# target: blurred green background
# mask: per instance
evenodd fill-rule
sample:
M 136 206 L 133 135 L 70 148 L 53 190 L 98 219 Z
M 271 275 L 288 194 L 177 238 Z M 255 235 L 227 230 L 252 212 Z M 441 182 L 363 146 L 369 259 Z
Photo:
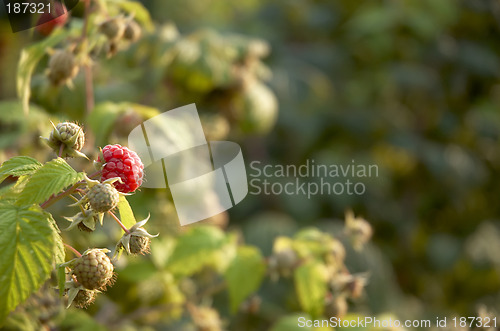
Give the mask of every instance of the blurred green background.
M 379 177 L 364 180 L 367 190 L 364 195 L 319 195 L 310 200 L 300 196 L 250 196 L 230 212 L 230 228 L 240 229 L 247 242 L 258 246 L 269 254 L 273 236 L 293 233 L 298 228 L 313 225 L 333 234 L 338 233 L 345 210 L 351 208 L 374 226 L 373 243 L 362 253 L 348 252 L 347 266 L 354 271 L 372 271 L 366 294 L 352 309 L 375 314 L 390 312 L 409 318 L 457 314 L 474 317 L 478 304 L 484 304 L 500 312 L 500 176 L 500 148 L 498 140 L 500 133 L 500 2 L 495 0 L 408 0 L 404 1 L 296 0 L 244 0 L 238 1 L 152 0 L 143 2 L 156 22 L 163 25 L 163 38 L 167 41 L 172 22 L 183 35 L 202 29 L 210 28 L 222 33 L 238 33 L 266 40 L 271 46 L 270 56 L 263 60 L 273 73 L 269 85 L 279 101 L 279 114 L 275 128 L 265 135 L 235 134 L 229 139 L 241 143 L 247 164 L 254 160 L 269 164 L 303 164 L 309 159 L 324 164 L 378 164 Z M 135 102 L 165 110 L 195 101 L 203 111 L 205 99 L 197 95 L 172 94 L 164 82 L 161 57 L 167 46 L 158 42 L 156 35 L 103 63 L 96 80 L 96 101 Z M 13 35 L 3 18 L 0 39 L 0 96 L 2 100 L 15 99 L 16 65 L 20 50 L 32 38 L 27 31 Z M 45 82 L 34 78 L 34 102 L 52 113 L 67 114 L 74 119 L 84 120 L 83 79 L 80 75 L 75 81 L 75 88 L 48 102 L 41 97 Z M 3 159 L 26 149 L 26 134 L 8 140 L 6 133 L 28 124 L 6 123 L 2 117 L 0 124 Z M 145 216 L 154 203 L 142 203 L 155 195 L 145 190 L 143 197 L 132 197 L 139 214 Z

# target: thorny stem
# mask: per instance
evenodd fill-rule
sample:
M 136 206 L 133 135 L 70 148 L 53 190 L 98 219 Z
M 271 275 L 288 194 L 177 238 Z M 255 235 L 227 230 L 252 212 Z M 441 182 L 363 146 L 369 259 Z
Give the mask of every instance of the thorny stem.
M 97 171 L 88 176 L 90 179 L 94 179 L 96 177 L 100 176 L 102 172 L 101 171 Z
M 51 196 L 48 200 L 41 204 L 40 206 L 43 210 L 51 206 L 58 201 L 67 196 L 68 196 L 74 192 L 75 192 L 78 187 L 79 186 L 83 184 L 83 182 L 81 181 L 76 183 L 68 189 L 56 195 Z
M 68 244 L 64 243 L 64 246 L 71 250 L 73 253 L 79 257 L 81 257 L 82 256 L 80 252 L 75 249 L 75 248 Z
M 130 232 L 120 220 L 113 212 L 109 211 L 108 210 L 108 214 L 111 215 L 114 219 L 127 234 L 130 234 Z

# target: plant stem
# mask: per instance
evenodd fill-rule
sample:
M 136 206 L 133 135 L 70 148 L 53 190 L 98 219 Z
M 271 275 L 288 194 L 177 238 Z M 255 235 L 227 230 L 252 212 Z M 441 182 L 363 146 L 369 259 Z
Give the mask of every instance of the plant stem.
M 93 109 L 95 104 L 93 84 L 93 78 L 91 64 L 87 63 L 84 65 L 85 87 L 86 111 L 88 115 Z M 82 42 L 87 48 L 87 36 L 88 20 L 90 12 L 90 0 L 84 0 L 85 5 L 84 14 L 84 22 L 82 30 L 82 37 L 81 35 Z
M 79 257 L 81 257 L 82 256 L 80 252 L 78 251 L 73 247 L 68 244 L 64 243 L 64 247 L 65 246 L 69 249 L 76 255 Z
M 130 234 L 130 232 L 119 219 L 113 212 L 109 211 L 108 210 L 108 214 L 112 216 L 114 219 L 127 234 Z
M 41 209 L 45 209 L 51 206 L 55 203 L 63 198 L 72 194 L 78 191 L 78 189 L 85 181 L 83 180 L 76 183 L 72 186 L 66 190 L 56 195 L 52 195 L 49 199 L 40 205 Z M 102 172 L 98 171 L 94 173 L 89 177 L 92 178 L 97 176 Z
M 67 190 L 60 193 L 56 195 L 51 196 L 48 200 L 41 204 L 40 206 L 43 210 L 51 206 L 58 201 L 67 196 L 75 192 L 78 187 L 84 183 L 81 182 L 77 182 Z
M 101 176 L 102 171 L 97 171 L 88 176 L 90 179 L 94 179 L 94 178 L 99 176 L 100 174 Z
M 62 158 L 62 156 L 64 148 L 64 144 L 61 143 L 59 151 L 58 157 Z
M 92 68 L 88 64 L 84 66 L 85 79 L 86 93 L 86 108 L 87 114 L 90 114 L 93 109 L 95 104 L 94 97 L 93 87 Z

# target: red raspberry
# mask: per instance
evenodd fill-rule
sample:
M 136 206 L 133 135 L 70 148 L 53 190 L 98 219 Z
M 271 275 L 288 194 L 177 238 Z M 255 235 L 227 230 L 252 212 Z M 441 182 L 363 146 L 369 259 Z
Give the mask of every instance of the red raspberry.
M 123 183 L 115 182 L 114 185 L 117 190 L 124 193 L 134 192 L 142 183 L 144 166 L 138 155 L 134 151 L 117 144 L 115 145 L 108 145 L 103 148 L 103 154 L 105 163 L 102 172 L 101 181 L 116 177 L 120 177 Z M 101 162 L 100 157 L 97 161 Z
M 44 12 L 39 18 L 37 22 L 36 30 L 44 36 L 50 35 L 54 28 L 60 26 L 64 26 L 69 18 L 69 13 L 64 4 L 55 1 L 53 13 L 48 12 Z

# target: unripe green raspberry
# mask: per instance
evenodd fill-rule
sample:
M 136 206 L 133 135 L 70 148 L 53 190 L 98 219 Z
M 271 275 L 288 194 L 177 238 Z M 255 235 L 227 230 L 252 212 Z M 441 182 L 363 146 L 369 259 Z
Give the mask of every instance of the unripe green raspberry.
M 276 256 L 277 266 L 279 273 L 283 276 L 289 276 L 293 270 L 297 265 L 299 261 L 298 257 L 294 250 L 292 249 L 286 249 L 279 251 L 274 254 Z
M 108 20 L 102 23 L 99 27 L 100 32 L 104 34 L 110 41 L 116 41 L 122 38 L 123 35 L 125 31 L 125 24 L 122 17 L 116 17 Z
M 90 189 L 87 195 L 91 208 L 96 212 L 103 213 L 111 210 L 115 208 L 119 201 L 119 194 L 112 184 L 104 183 L 100 183 L 102 184 L 97 184 Z
M 81 127 L 74 123 L 68 122 L 63 122 L 56 125 L 55 129 L 51 133 L 49 139 L 49 143 L 54 145 L 58 147 L 62 144 L 64 144 L 68 147 L 73 149 L 79 151 L 83 148 L 85 142 L 85 138 L 83 130 Z
M 79 290 L 78 293 L 73 301 L 75 307 L 80 308 L 86 308 L 95 301 L 96 296 L 96 292 L 91 290 Z
M 133 254 L 139 254 L 144 255 L 149 253 L 150 251 L 150 247 L 151 239 L 147 237 L 132 235 L 130 238 L 130 252 Z
M 109 258 L 102 250 L 96 249 L 89 249 L 86 253 L 76 260 L 73 271 L 79 284 L 89 290 L 100 289 L 108 285 L 113 276 L 114 267 Z
M 124 38 L 125 39 L 130 41 L 131 42 L 135 42 L 140 38 L 142 33 L 140 25 L 136 22 L 135 21 L 131 21 L 126 24 L 123 36 Z
M 344 318 L 348 310 L 348 304 L 346 298 L 343 296 L 339 296 L 332 298 L 324 307 L 324 316 L 330 318 L 334 317 L 339 318 Z
M 240 94 L 236 95 L 232 100 L 233 114 L 241 129 L 244 133 L 261 134 L 266 134 L 272 129 L 277 119 L 278 111 L 278 102 L 276 97 L 272 90 L 262 83 L 254 80 L 250 80 L 243 89 Z
M 227 119 L 223 116 L 219 114 L 204 114 L 200 116 L 204 132 L 207 140 L 213 141 L 224 140 L 229 135 L 230 131 L 230 124 Z
M 53 85 L 60 85 L 73 78 L 78 74 L 79 68 L 76 62 L 74 55 L 70 51 L 66 50 L 57 50 L 52 55 L 49 61 L 48 74 L 49 79 Z
M 218 313 L 215 309 L 208 307 L 201 307 L 189 306 L 188 308 L 190 312 L 192 318 L 195 324 L 198 328 L 198 330 L 203 331 L 222 331 L 222 322 Z
M 67 122 L 63 122 L 58 124 L 54 128 L 50 134 L 49 138 L 43 138 L 50 147 L 58 154 L 62 157 L 77 157 L 75 156 L 87 157 L 82 153 L 80 152 L 84 145 L 85 141 L 85 137 L 83 129 L 75 123 Z

